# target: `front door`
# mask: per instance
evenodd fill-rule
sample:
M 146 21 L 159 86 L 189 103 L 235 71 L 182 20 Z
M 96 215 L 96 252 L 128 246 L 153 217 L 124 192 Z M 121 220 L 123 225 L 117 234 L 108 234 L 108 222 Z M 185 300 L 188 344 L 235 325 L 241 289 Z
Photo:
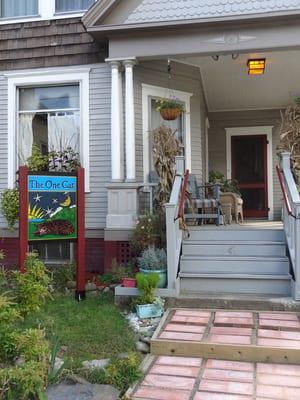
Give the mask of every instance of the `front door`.
M 243 200 L 244 200 L 244 216 L 252 218 L 259 217 L 268 217 L 268 187 L 267 164 L 267 135 L 245 135 L 241 136 L 232 136 L 231 141 L 232 153 L 232 179 L 236 179 L 238 181 Z

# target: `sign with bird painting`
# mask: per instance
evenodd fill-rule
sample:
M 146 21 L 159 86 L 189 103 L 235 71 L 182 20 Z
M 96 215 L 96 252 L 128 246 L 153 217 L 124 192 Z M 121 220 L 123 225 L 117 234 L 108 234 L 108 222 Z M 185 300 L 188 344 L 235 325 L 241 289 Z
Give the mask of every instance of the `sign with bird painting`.
M 77 177 L 65 175 L 52 175 L 28 175 L 28 240 L 32 241 L 37 240 L 50 240 L 73 239 L 77 239 Z

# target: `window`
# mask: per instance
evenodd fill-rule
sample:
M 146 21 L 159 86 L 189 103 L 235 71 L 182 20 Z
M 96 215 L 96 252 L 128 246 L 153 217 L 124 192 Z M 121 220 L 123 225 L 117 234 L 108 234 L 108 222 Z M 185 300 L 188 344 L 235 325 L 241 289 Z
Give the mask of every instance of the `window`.
M 74 243 L 66 242 L 58 242 L 47 242 L 33 243 L 29 245 L 30 251 L 37 251 L 41 259 L 47 264 L 58 264 L 72 262 L 74 261 Z
M 38 0 L 0 0 L 0 17 L 3 18 L 21 17 L 26 16 L 34 16 L 38 14 Z
M 55 4 L 55 8 L 56 12 L 66 12 L 79 11 L 86 10 L 93 4 L 95 0 L 56 0 Z
M 80 105 L 79 84 L 74 85 L 48 86 L 41 87 L 19 88 L 18 136 L 17 140 L 18 146 L 18 156 L 19 164 L 23 165 L 31 154 L 33 145 L 38 146 L 43 154 L 47 154 L 50 151 L 62 151 L 70 147 L 76 152 L 80 152 Z

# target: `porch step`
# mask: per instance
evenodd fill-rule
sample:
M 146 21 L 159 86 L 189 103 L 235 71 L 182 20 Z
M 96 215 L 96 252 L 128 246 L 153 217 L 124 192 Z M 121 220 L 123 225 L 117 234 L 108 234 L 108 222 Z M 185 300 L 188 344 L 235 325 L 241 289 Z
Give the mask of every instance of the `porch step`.
M 267 275 L 287 275 L 288 271 L 289 262 L 287 257 L 254 257 L 246 256 L 248 257 L 234 256 L 213 256 L 183 255 L 181 258 L 180 269 L 181 273 L 210 274 L 210 273 L 219 274 L 232 274 L 236 273 L 240 274 Z
M 183 243 L 183 255 L 220 256 L 251 256 L 254 254 L 257 256 L 286 256 L 286 247 L 285 242 L 277 241 L 261 241 L 253 240 L 255 241 L 243 240 L 218 240 L 214 241 L 200 240 L 185 240 Z
M 180 295 L 193 294 L 199 293 L 204 294 L 214 293 L 223 294 L 227 293 L 244 294 L 276 295 L 289 296 L 291 295 L 291 279 L 290 275 L 281 275 L 244 274 L 214 273 L 208 274 L 180 272 Z
M 277 241 L 284 242 L 285 238 L 283 229 L 262 229 L 241 227 L 233 228 L 229 227 L 211 228 L 193 227 L 189 227 L 189 241 L 199 240 L 208 241 L 250 241 Z

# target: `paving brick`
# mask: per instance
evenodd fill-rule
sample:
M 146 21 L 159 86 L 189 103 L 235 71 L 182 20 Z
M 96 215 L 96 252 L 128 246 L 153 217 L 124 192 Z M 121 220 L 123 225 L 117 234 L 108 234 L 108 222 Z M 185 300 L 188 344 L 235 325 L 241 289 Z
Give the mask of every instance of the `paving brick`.
M 233 361 L 217 360 L 209 359 L 206 364 L 206 368 L 223 369 L 227 370 L 227 369 L 231 370 L 244 371 L 254 371 L 254 363 L 247 362 Z
M 175 389 L 190 390 L 192 389 L 195 383 L 195 379 L 194 378 L 163 375 L 151 374 L 147 374 L 142 383 L 142 385 L 167 388 Z
M 252 383 L 254 378 L 254 376 L 253 372 L 245 371 L 228 370 L 222 369 L 224 370 L 218 369 L 205 369 L 204 373 L 203 374 L 203 378 L 208 379 L 214 380 L 242 382 L 248 382 Z
M 188 310 L 182 310 L 176 310 L 175 315 L 188 316 L 192 316 L 201 317 L 210 318 L 211 314 L 211 312 L 207 311 Z
M 153 400 L 189 400 L 190 396 L 190 391 L 176 390 L 158 388 L 141 386 L 136 392 L 134 396 L 133 395 L 133 399 L 138 398 Z
M 299 349 L 300 351 L 300 341 L 286 340 L 282 339 L 264 338 L 259 338 L 261 337 L 257 338 L 257 344 L 260 346 L 283 347 L 281 348 L 292 348 Z
M 194 398 L 194 400 L 252 400 L 252 397 L 250 396 L 237 395 L 220 393 L 202 392 L 197 392 Z
M 160 374 L 178 376 L 196 377 L 198 375 L 199 371 L 199 367 L 176 366 L 164 365 L 155 365 L 151 368 L 150 373 L 153 374 Z
M 190 324 L 207 325 L 209 319 L 204 317 L 193 317 L 187 316 L 175 315 L 171 318 L 171 322 L 184 323 Z
M 269 399 L 291 400 L 299 400 L 300 398 L 300 388 L 293 388 L 277 386 L 265 385 L 258 384 L 256 389 L 256 393 L 258 397 L 261 397 Z
M 224 334 L 229 335 L 227 334 L 234 335 L 248 336 L 252 335 L 252 330 L 251 328 L 235 327 L 224 327 L 214 326 L 210 328 L 210 333 L 217 334 Z
M 253 384 L 249 383 L 236 382 L 230 381 L 222 381 L 218 382 L 214 380 L 202 379 L 200 383 L 199 390 L 200 391 L 207 391 L 223 393 L 229 394 L 233 394 L 252 395 L 253 391 Z
M 265 373 L 272 374 L 285 375 L 289 375 L 300 376 L 300 365 L 294 365 L 276 364 L 258 363 L 257 366 L 257 373 Z
M 166 356 L 162 356 L 158 357 L 155 363 L 155 364 L 164 365 L 174 365 L 185 366 L 200 367 L 202 362 L 201 358 L 186 357 Z
M 210 334 L 207 341 L 209 342 L 216 343 L 220 343 L 239 344 L 251 344 L 251 337 L 249 336 L 226 335 L 218 335 L 212 334 L 211 336 Z
M 284 339 L 293 340 L 300 340 L 300 332 L 283 331 L 277 330 L 265 329 L 258 329 L 258 335 L 259 337 L 272 338 Z
M 226 317 L 243 318 L 251 318 L 251 320 L 253 316 L 252 312 L 236 311 L 216 311 L 216 317 Z
M 252 318 L 247 318 L 229 317 L 223 317 L 219 316 L 221 317 L 216 317 L 214 323 L 216 326 L 217 324 L 221 325 L 225 324 L 230 325 L 235 325 L 253 326 L 253 322 Z
M 259 326 L 272 327 L 277 328 L 281 327 L 282 328 L 293 328 L 299 330 L 300 330 L 300 323 L 297 321 L 276 320 L 265 319 L 259 319 Z
M 201 341 L 203 334 L 192 333 L 178 332 L 162 332 L 159 338 L 161 339 L 174 340 L 193 341 Z
M 263 312 L 259 313 L 259 317 L 262 319 L 281 320 L 298 321 L 298 318 L 296 314 L 292 313 L 261 313 Z
M 257 382 L 258 384 L 271 385 L 279 386 L 296 387 L 300 388 L 300 377 L 298 376 L 281 375 L 265 374 L 261 374 L 261 373 L 257 375 Z
M 180 324 L 169 323 L 164 329 L 166 331 L 188 332 L 195 333 L 204 333 L 205 329 L 205 326 L 196 325 Z

